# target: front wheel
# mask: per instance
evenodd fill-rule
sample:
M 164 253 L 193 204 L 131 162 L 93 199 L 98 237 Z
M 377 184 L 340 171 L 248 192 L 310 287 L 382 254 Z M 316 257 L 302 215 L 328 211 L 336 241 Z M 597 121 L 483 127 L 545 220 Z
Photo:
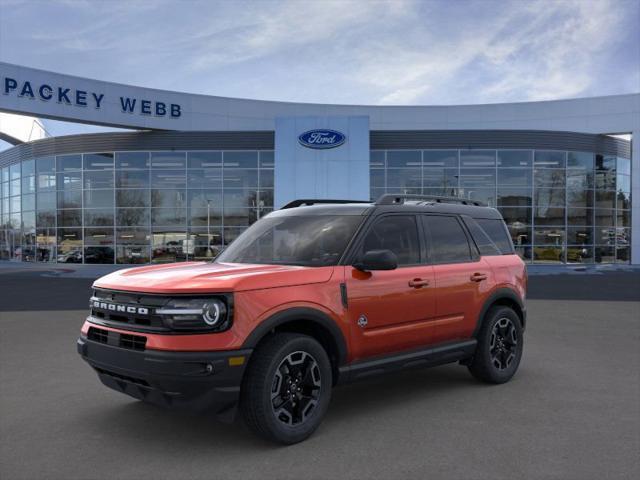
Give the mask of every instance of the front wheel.
M 474 377 L 484 382 L 498 384 L 508 382 L 517 371 L 523 351 L 523 334 L 519 316 L 509 307 L 499 306 L 491 308 L 485 318 L 477 338 L 478 343 L 476 352 L 468 368 Z
M 270 337 L 260 344 L 252 356 L 243 382 L 241 396 L 241 409 L 246 423 L 257 434 L 271 441 L 284 444 L 291 444 L 299 442 L 310 436 L 320 424 L 329 404 L 332 385 L 332 373 L 330 361 L 324 348 L 314 339 L 309 336 L 291 333 L 281 333 Z

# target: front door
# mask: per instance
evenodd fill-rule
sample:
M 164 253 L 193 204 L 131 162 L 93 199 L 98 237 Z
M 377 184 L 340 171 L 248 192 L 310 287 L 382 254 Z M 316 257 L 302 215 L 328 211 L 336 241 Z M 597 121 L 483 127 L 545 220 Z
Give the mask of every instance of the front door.
M 428 323 L 435 312 L 435 298 L 433 292 L 434 279 L 432 267 L 424 264 L 423 248 L 415 215 L 398 215 L 393 214 L 377 218 L 366 233 L 358 248 L 357 258 L 369 250 L 387 249 L 395 253 L 398 259 L 398 268 L 394 270 L 363 272 L 347 265 L 345 272 L 348 300 L 348 307 L 352 348 L 354 359 L 400 351 L 424 345 L 429 342 Z

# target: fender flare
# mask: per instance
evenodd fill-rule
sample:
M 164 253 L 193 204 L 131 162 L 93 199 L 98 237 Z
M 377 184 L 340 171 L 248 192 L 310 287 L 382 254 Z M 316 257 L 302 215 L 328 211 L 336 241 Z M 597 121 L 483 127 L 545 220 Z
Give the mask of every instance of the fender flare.
M 505 299 L 512 301 L 518 305 L 521 313 L 520 317 L 521 319 L 523 332 L 526 325 L 526 307 L 517 292 L 510 288 L 503 287 L 497 289 L 488 297 L 479 313 L 475 328 L 472 335 L 474 338 L 478 334 L 487 311 L 498 301 Z
M 343 333 L 334 320 L 323 312 L 313 308 L 305 307 L 293 307 L 277 312 L 260 323 L 249 335 L 244 342 L 242 348 L 249 348 L 254 349 L 263 338 L 272 330 L 287 323 L 295 321 L 303 321 L 310 322 L 328 331 L 335 343 L 338 355 L 338 365 L 345 365 L 347 357 L 347 344 Z

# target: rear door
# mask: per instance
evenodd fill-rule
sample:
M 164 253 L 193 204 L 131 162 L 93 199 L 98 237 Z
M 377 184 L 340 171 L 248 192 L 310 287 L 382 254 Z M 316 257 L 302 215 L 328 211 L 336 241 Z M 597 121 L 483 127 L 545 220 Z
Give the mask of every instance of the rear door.
M 489 266 L 480 256 L 464 225 L 456 215 L 425 215 L 420 216 L 424 227 L 430 264 L 434 270 L 436 303 L 433 336 L 433 341 L 438 343 L 466 338 L 470 337 L 475 327 L 477 318 L 486 294 L 490 290 L 491 270 Z
M 429 343 L 428 323 L 435 313 L 435 305 L 433 268 L 424 263 L 425 254 L 419 219 L 413 214 L 389 214 L 375 218 L 356 246 L 356 259 L 366 251 L 380 249 L 392 250 L 398 258 L 398 268 L 394 270 L 363 272 L 350 266 L 345 266 L 349 322 L 351 334 L 351 346 L 354 359 L 395 352 Z

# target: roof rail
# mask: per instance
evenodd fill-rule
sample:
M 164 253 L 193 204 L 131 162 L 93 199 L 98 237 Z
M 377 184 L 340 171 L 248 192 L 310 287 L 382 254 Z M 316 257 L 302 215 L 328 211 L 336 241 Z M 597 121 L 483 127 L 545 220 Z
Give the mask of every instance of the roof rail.
M 292 201 L 280 208 L 283 209 L 287 209 L 294 208 L 302 206 L 309 206 L 317 204 L 336 204 L 365 203 L 373 203 L 369 201 L 357 200 L 323 199 L 298 199 Z
M 384 194 L 374 203 L 377 205 L 388 205 L 403 204 L 408 200 L 415 200 L 432 203 L 453 203 L 474 206 L 488 206 L 482 202 L 458 197 L 445 196 L 425 195 L 401 194 Z

